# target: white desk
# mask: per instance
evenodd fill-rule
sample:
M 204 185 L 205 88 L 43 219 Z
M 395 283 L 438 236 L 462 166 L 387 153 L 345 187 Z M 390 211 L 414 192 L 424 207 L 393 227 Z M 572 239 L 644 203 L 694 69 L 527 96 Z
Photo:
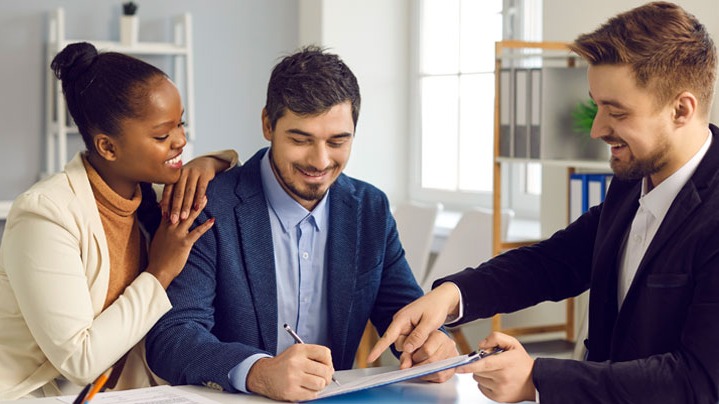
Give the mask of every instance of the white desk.
M 371 403 L 375 404 L 388 403 L 428 403 L 485 404 L 496 403 L 487 398 L 480 392 L 470 374 L 454 375 L 454 378 L 445 383 L 439 384 L 416 381 L 404 382 L 328 398 L 322 400 L 314 401 L 319 404 L 338 403 Z M 178 388 L 224 404 L 253 403 L 270 403 L 275 401 L 262 397 L 251 395 L 225 393 L 198 386 L 179 386 Z M 57 404 L 61 402 L 55 398 L 27 399 L 15 401 L 0 401 L 0 403 L 29 404 Z M 96 397 L 101 397 L 101 393 Z

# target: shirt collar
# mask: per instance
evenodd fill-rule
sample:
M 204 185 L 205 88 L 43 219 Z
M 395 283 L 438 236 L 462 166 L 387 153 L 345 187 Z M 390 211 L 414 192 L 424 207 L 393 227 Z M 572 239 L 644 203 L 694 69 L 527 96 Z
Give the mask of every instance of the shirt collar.
M 689 180 L 707 152 L 713 137 L 709 131 L 707 138 L 702 146 L 692 158 L 674 173 L 650 191 L 647 191 L 648 184 L 646 176 L 642 179 L 641 195 L 639 199 L 640 206 L 648 211 L 656 218 L 663 218 L 666 214 L 675 198 L 681 189 Z
M 296 227 L 301 222 L 306 219 L 314 226 L 316 231 L 320 231 L 323 227 L 325 218 L 325 212 L 329 195 L 329 190 L 312 211 L 309 211 L 291 197 L 281 186 L 272 169 L 270 161 L 270 150 L 269 148 L 261 159 L 260 170 L 263 189 L 270 207 L 277 217 L 281 225 L 284 232 L 288 232 L 292 228 Z

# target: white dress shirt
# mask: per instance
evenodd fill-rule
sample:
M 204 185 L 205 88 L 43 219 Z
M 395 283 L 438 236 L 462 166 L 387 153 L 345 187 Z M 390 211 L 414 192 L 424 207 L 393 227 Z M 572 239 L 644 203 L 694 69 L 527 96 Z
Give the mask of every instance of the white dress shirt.
M 647 250 L 678 193 L 690 179 L 709 148 L 712 137 L 708 131 L 707 138 L 702 146 L 693 157 L 679 169 L 666 179 L 652 189 L 648 189 L 649 184 L 646 177 L 642 180 L 641 193 L 639 200 L 640 205 L 633 220 L 627 237 L 622 247 L 621 258 L 619 270 L 617 295 L 618 307 L 621 307 L 633 281 L 638 268 Z

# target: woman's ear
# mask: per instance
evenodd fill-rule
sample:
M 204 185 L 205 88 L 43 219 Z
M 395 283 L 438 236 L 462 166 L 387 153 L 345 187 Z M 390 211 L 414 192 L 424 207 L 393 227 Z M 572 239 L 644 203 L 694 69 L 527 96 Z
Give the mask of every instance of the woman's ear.
M 697 98 L 690 92 L 686 91 L 683 92 L 675 99 L 673 113 L 673 118 L 675 125 L 682 126 L 691 121 L 694 116 L 697 112 Z
M 96 134 L 93 139 L 94 145 L 97 152 L 100 156 L 106 160 L 110 161 L 114 161 L 117 157 L 116 152 L 116 146 L 114 140 L 111 136 L 104 134 Z

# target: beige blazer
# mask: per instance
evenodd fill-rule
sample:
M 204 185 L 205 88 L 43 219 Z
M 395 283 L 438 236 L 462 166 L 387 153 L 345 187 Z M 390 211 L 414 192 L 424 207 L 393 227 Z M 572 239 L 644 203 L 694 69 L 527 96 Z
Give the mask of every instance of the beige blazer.
M 110 264 L 107 242 L 92 190 L 79 153 L 66 167 L 64 171 L 39 182 L 18 197 L 13 204 L 8 217 L 0 246 L 0 400 L 17 399 L 41 387 L 45 394 L 60 394 L 54 379 L 62 376 L 73 383 L 83 385 L 91 382 L 137 344 L 161 316 L 172 308 L 166 292 L 153 275 L 141 273 L 115 302 L 102 311 L 107 292 Z M 118 388 L 148 386 L 151 373 L 144 363 L 144 344 L 139 344 L 127 361 Z M 215 154 L 222 159 L 228 155 L 232 165 L 237 163 L 236 153 L 232 151 Z

